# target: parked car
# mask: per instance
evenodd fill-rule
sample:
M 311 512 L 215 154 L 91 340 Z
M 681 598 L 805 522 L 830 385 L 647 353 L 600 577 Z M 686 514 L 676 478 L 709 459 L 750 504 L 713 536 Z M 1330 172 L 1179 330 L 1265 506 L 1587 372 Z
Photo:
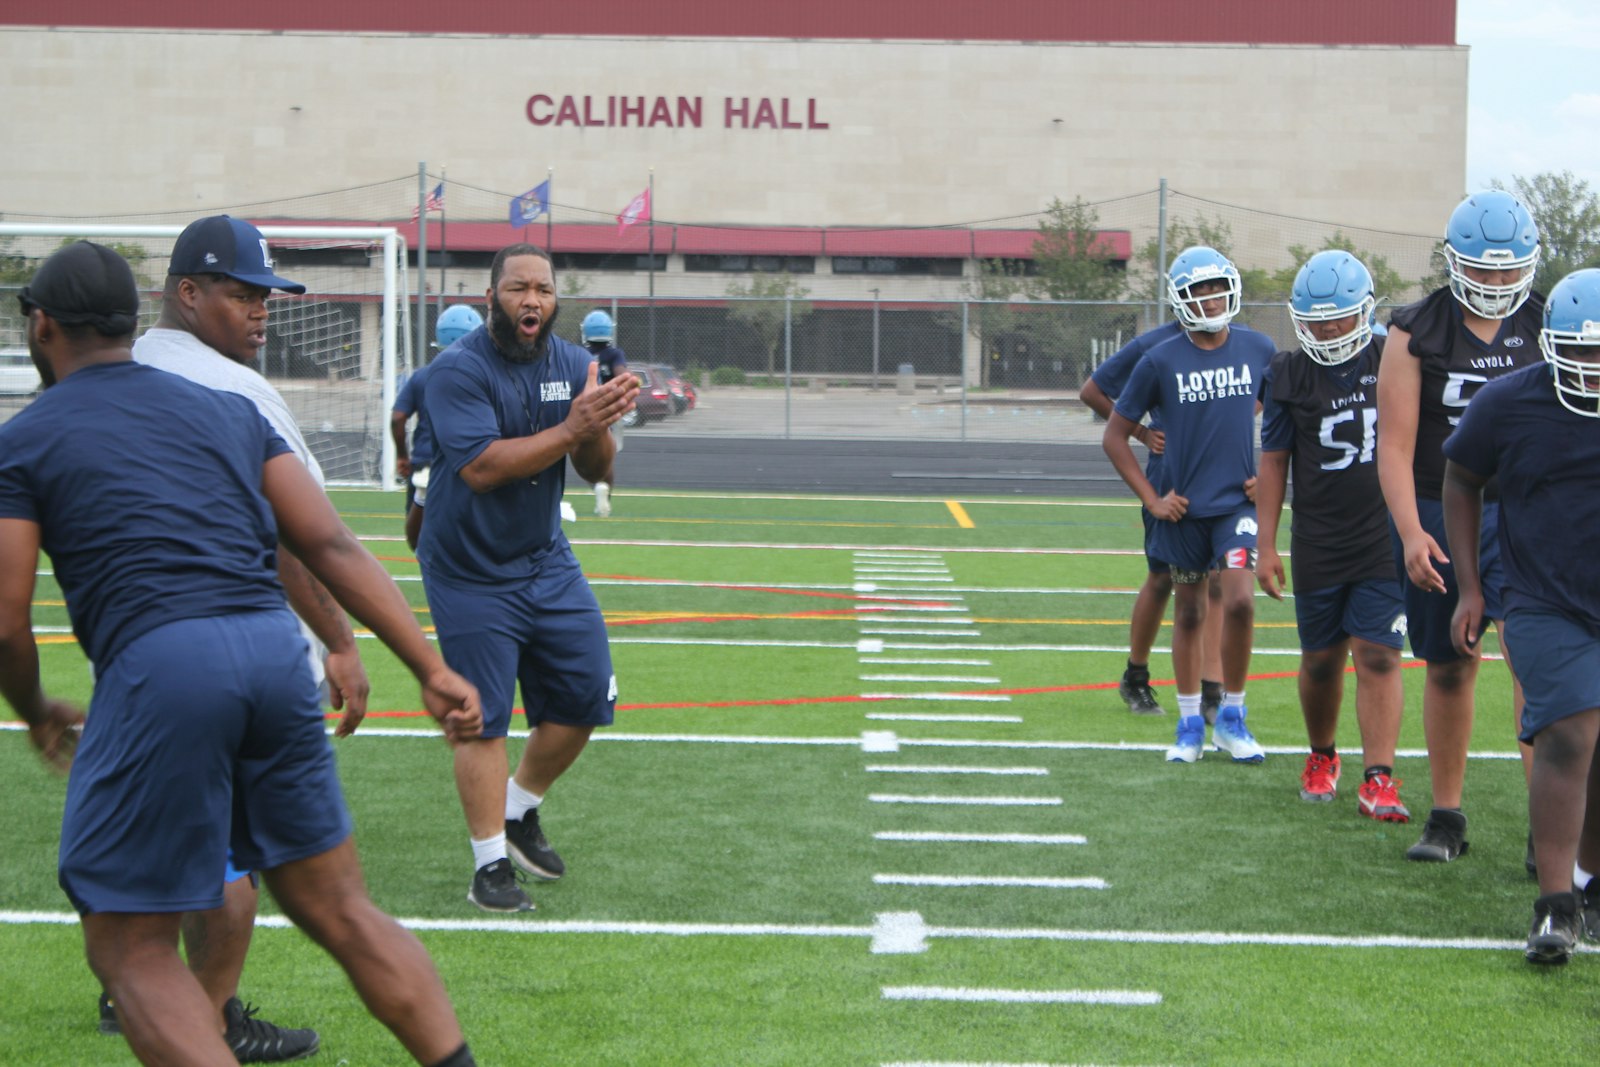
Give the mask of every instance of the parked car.
M 696 399 L 691 386 L 679 375 L 675 368 L 667 365 L 649 365 L 649 369 L 658 373 L 665 383 L 672 400 L 674 413 L 679 414 L 693 407 Z
M 623 417 L 622 423 L 625 428 L 640 426 L 652 420 L 664 419 L 676 411 L 673 396 L 659 367 L 630 364 L 629 369 L 640 379 L 640 391 L 636 398 L 634 410 Z
M 26 348 L 0 348 L 0 395 L 31 395 L 41 387 L 42 382 Z

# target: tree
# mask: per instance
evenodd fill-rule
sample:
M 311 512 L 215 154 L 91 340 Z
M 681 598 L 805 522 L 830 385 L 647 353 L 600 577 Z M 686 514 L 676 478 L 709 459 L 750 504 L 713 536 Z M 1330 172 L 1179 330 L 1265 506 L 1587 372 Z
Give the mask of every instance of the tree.
M 787 273 L 754 276 L 747 285 L 731 284 L 725 294 L 735 299 L 730 303 L 728 313 L 731 319 L 743 323 L 755 332 L 766 354 L 766 374 L 770 377 L 775 374 L 776 355 L 783 340 L 786 313 L 791 325 L 812 312 L 812 304 L 802 299 L 810 293 Z
M 1572 271 L 1600 265 L 1600 199 L 1584 180 L 1576 178 L 1569 170 L 1558 174 L 1547 172 L 1528 177 L 1514 176 L 1509 188 L 1529 209 L 1538 225 L 1542 254 L 1534 285 L 1537 291 L 1547 294 L 1555 284 Z M 1508 189 L 1497 180 L 1491 183 L 1496 189 Z
M 1112 245 L 1099 234 L 1098 212 L 1080 197 L 1068 204 L 1057 198 L 1047 208 L 1034 244 L 1034 260 L 1036 267 L 1035 290 L 1040 297 L 1053 300 L 1112 301 L 1121 299 L 1126 291 L 1126 272 L 1115 258 Z
M 1198 217 L 1192 222 L 1177 221 L 1169 223 L 1167 229 L 1167 263 L 1160 262 L 1160 246 L 1156 237 L 1148 240 L 1136 258 L 1139 268 L 1139 276 L 1133 287 L 1133 291 L 1164 302 L 1166 298 L 1164 283 L 1158 292 L 1156 280 L 1164 278 L 1173 259 L 1185 248 L 1201 245 L 1212 248 L 1233 261 L 1241 276 L 1242 299 L 1248 303 L 1274 300 L 1274 285 L 1268 272 L 1260 268 L 1247 268 L 1241 265 L 1231 251 L 1233 239 L 1230 225 L 1218 215 L 1210 219 Z

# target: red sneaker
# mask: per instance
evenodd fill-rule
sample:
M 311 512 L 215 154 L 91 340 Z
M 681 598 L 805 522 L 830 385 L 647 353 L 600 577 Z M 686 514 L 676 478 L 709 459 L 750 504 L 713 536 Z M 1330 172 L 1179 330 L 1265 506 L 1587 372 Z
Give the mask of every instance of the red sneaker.
M 1389 776 L 1380 774 L 1365 779 L 1358 790 L 1358 810 L 1361 815 L 1375 820 L 1402 823 L 1410 821 L 1410 813 L 1399 797 L 1398 788 L 1402 783 Z
M 1313 753 L 1308 756 L 1302 773 L 1300 796 L 1303 801 L 1326 803 L 1335 800 L 1341 765 L 1339 757 L 1335 755 L 1332 759 L 1317 753 Z

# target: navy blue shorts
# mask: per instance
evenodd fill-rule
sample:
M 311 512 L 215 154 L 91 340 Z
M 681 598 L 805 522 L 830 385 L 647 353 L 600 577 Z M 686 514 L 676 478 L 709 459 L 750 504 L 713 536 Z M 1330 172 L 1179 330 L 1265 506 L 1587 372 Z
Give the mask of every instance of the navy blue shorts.
M 1204 573 L 1220 560 L 1228 569 L 1247 569 L 1253 565 L 1254 550 L 1257 546 L 1257 524 L 1255 506 L 1248 502 L 1232 513 L 1202 518 L 1185 517 L 1176 523 L 1156 521 L 1152 547 L 1156 555 L 1175 570 Z
M 485 738 L 504 737 L 508 734 L 516 687 L 520 682 L 529 727 L 544 721 L 577 726 L 607 726 L 613 722 L 617 692 L 603 615 L 570 549 L 564 545 L 552 553 L 537 576 L 515 589 L 464 588 L 437 582 L 426 583 L 427 596 L 445 662 L 479 688 L 482 702 Z
M 80 912 L 149 913 L 206 910 L 220 906 L 229 859 L 237 870 L 267 869 L 326 852 L 351 834 L 316 686 L 308 666 L 306 644 L 295 617 L 285 609 L 168 623 L 131 641 L 96 681 L 86 726 L 67 787 L 58 872 L 60 884 Z
M 1409 580 L 1405 565 L 1403 544 L 1391 518 L 1390 523 L 1391 543 L 1404 600 L 1410 645 L 1414 656 L 1430 663 L 1447 663 L 1463 658 L 1455 651 L 1450 634 L 1450 625 L 1459 597 L 1453 564 L 1434 561 L 1433 565 L 1444 581 L 1447 592 L 1442 594 L 1423 591 Z M 1485 619 L 1499 620 L 1502 616 L 1502 592 L 1504 577 L 1498 538 L 1499 504 L 1484 503 L 1481 529 L 1479 571 L 1485 603 Z M 1445 534 L 1441 501 L 1418 498 L 1416 502 L 1421 525 L 1448 556 L 1452 555 Z
M 1295 594 L 1294 606 L 1300 645 L 1303 651 L 1315 651 L 1333 646 L 1348 637 L 1356 637 L 1374 644 L 1398 650 L 1403 646 L 1407 628 L 1404 604 L 1398 583 L 1393 580 L 1365 580 Z
M 1501 639 L 1513 661 L 1526 698 L 1520 740 L 1530 743 L 1542 729 L 1560 720 L 1600 706 L 1600 624 L 1580 621 L 1562 613 L 1514 608 L 1506 617 Z
M 1148 572 L 1154 574 L 1164 574 L 1169 572 L 1170 568 L 1168 564 L 1153 554 L 1153 538 L 1158 521 L 1153 516 L 1148 509 L 1141 506 L 1141 515 L 1144 528 L 1144 549 L 1147 559 Z

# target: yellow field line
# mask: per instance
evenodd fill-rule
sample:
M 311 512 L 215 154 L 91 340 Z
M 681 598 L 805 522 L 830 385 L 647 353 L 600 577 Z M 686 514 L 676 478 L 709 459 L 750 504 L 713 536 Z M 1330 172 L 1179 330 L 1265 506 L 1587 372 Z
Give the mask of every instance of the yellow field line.
M 955 519 L 957 524 L 960 528 L 967 529 L 975 528 L 975 524 L 959 502 L 952 500 L 946 500 L 945 504 Z

